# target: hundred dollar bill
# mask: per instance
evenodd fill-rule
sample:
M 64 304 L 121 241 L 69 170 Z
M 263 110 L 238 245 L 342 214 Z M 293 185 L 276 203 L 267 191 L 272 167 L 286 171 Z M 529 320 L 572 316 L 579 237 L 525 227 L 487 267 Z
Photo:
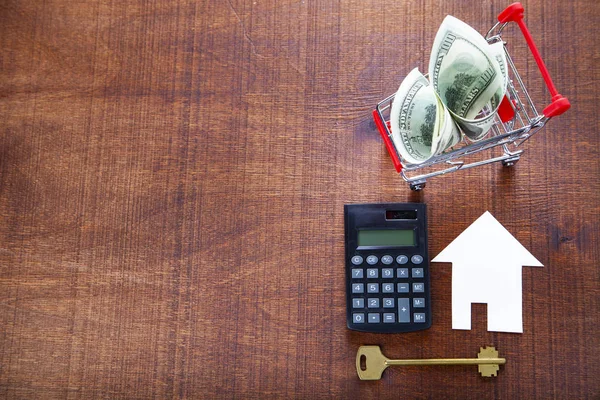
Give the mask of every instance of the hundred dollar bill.
M 483 108 L 474 119 L 470 119 L 455 117 L 457 123 L 465 133 L 471 140 L 479 140 L 485 137 L 495 121 L 496 112 L 503 97 L 506 91 L 508 79 L 506 64 L 506 57 L 504 51 L 503 43 L 499 42 L 488 46 L 488 49 L 500 68 L 503 85 L 503 89 L 501 94 L 494 94 Z
M 476 140 L 481 139 L 487 132 L 493 123 L 494 115 L 498 108 L 506 90 L 506 64 L 504 60 L 504 75 L 496 56 L 500 57 L 498 51 L 490 50 L 490 46 L 484 38 L 470 26 L 452 16 L 447 16 L 440 27 L 436 36 L 432 50 L 429 66 L 429 77 L 435 92 L 466 135 L 471 139 Z M 479 114 L 487 105 L 489 109 L 483 115 Z
M 390 118 L 393 142 L 403 159 L 412 164 L 420 164 L 446 149 L 449 145 L 453 145 L 461 138 L 458 130 L 454 131 L 448 121 L 451 121 L 450 114 L 446 111 L 434 92 L 428 80 L 415 68 L 409 73 L 400 86 L 395 96 L 391 110 Z M 442 137 L 443 133 L 453 137 Z

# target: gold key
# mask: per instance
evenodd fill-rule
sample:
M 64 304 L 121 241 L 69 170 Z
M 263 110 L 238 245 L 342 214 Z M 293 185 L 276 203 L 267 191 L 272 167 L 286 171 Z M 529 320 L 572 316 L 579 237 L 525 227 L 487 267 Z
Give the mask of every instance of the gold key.
M 498 358 L 498 351 L 493 347 L 480 348 L 477 358 L 449 359 L 417 359 L 397 360 L 389 359 L 382 354 L 379 346 L 361 346 L 358 350 L 356 360 L 356 367 L 358 375 L 361 380 L 377 380 L 381 379 L 382 374 L 385 369 L 390 366 L 417 365 L 478 365 L 479 372 L 482 376 L 487 377 L 497 376 L 499 365 L 506 363 L 506 358 Z M 361 369 L 361 358 L 365 357 L 364 361 L 365 369 Z

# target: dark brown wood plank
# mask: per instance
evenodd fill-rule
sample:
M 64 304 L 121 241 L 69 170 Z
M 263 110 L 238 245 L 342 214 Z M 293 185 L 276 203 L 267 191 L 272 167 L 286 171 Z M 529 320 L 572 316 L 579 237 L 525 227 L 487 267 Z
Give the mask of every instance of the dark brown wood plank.
M 594 33 L 600 9 L 594 0 L 573 2 L 525 1 L 526 19 L 560 91 L 571 99 L 572 110 L 555 119 L 526 145 L 526 154 L 513 170 L 491 165 L 433 179 L 423 193 L 412 193 L 396 174 L 369 114 L 377 101 L 394 92 L 402 79 L 415 65 L 425 70 L 436 29 L 446 14 L 453 14 L 485 33 L 508 2 L 423 2 L 226 0 L 222 1 L 8 1 L 0 2 L 0 397 L 6 398 L 466 398 L 596 398 L 600 395 L 598 349 L 600 199 L 598 117 L 599 52 Z M 362 334 L 345 329 L 343 214 L 344 203 L 421 201 L 428 204 L 430 252 L 434 256 L 484 211 L 490 210 L 546 267 L 523 269 L 524 334 L 487 333 L 485 306 L 474 305 L 472 331 L 451 330 L 451 265 L 432 264 L 432 301 L 434 324 L 427 332 L 396 335 Z M 495 344 L 509 361 L 495 380 L 485 380 L 471 367 L 398 368 L 387 371 L 380 382 L 360 382 L 355 374 L 354 357 L 360 344 L 379 344 L 393 357 L 472 357 L 482 345 Z M 536 103 L 549 101 L 533 60 L 522 57 L 517 64 Z M 516 33 L 510 37 L 513 54 L 527 53 Z

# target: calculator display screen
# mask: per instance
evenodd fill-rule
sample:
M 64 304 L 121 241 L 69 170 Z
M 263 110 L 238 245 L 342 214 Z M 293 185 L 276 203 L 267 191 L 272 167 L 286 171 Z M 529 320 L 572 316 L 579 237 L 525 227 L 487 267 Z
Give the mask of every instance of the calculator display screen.
M 415 246 L 415 232 L 413 229 L 401 230 L 394 229 L 378 230 L 362 229 L 358 231 L 358 246 L 361 247 L 365 246 L 380 247 L 403 246 Z

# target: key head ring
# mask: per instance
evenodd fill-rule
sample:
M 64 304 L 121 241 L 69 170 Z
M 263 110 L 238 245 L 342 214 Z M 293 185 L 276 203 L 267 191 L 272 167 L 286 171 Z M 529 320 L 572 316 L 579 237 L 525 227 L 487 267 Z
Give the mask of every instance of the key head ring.
M 357 373 L 361 381 L 362 380 L 377 380 L 381 379 L 382 373 L 388 366 L 386 357 L 382 353 L 379 346 L 360 346 L 357 353 L 356 360 L 356 365 Z M 362 368 L 361 364 L 365 366 L 365 369 Z

